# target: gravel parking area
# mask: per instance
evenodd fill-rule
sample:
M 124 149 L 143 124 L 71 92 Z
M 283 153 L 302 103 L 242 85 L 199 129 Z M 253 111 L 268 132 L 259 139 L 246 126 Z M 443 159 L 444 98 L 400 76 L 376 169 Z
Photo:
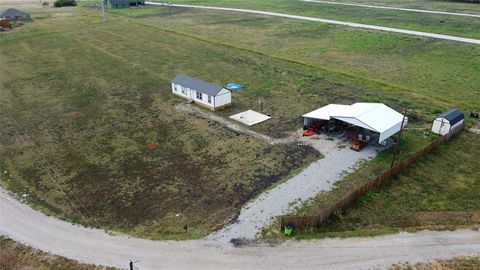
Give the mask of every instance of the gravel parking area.
M 313 146 L 323 154 L 324 158 L 313 163 L 297 175 L 285 182 L 263 193 L 255 199 L 243 207 L 239 216 L 236 220 L 219 231 L 212 234 L 207 238 L 223 242 L 228 242 L 232 239 L 237 238 L 255 238 L 261 229 L 271 224 L 275 217 L 293 212 L 301 203 L 315 196 L 318 192 L 331 190 L 336 181 L 340 181 L 345 173 L 351 172 L 358 164 L 360 160 L 371 159 L 376 156 L 376 148 L 371 146 L 364 149 L 360 152 L 354 152 L 347 146 L 337 139 L 327 139 L 325 135 L 314 135 L 316 136 L 299 139 L 299 143 L 307 143 Z

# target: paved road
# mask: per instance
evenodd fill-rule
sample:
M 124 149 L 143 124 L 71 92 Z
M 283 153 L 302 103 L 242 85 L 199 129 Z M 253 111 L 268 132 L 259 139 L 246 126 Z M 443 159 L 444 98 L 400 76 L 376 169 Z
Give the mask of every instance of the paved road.
M 380 9 L 395 10 L 411 12 L 425 13 L 434 14 L 449 15 L 456 16 L 471 17 L 480 18 L 480 15 L 476 14 L 464 13 L 449 12 L 439 11 L 430 10 L 418 9 L 402 8 L 398 7 L 380 6 L 375 5 L 359 4 L 352 3 L 338 2 L 327 1 L 313 0 L 299 0 L 305 2 L 310 2 L 323 4 L 340 5 L 349 6 L 360 7 L 369 8 Z
M 422 262 L 439 258 L 449 258 L 462 255 L 480 255 L 480 232 L 466 230 L 439 232 L 422 232 L 414 234 L 404 233 L 388 236 L 372 238 L 340 239 L 332 239 L 321 241 L 289 241 L 275 247 L 259 246 L 236 248 L 226 244 L 204 240 L 176 242 L 172 241 L 155 241 L 135 239 L 124 236 L 112 236 L 101 230 L 83 228 L 47 216 L 28 207 L 9 195 L 0 188 L 0 234 L 48 252 L 84 262 L 110 266 L 126 268 L 128 259 L 140 260 L 137 266 L 142 270 L 155 269 L 212 269 L 324 269 L 384 269 L 395 263 L 402 262 Z
M 209 6 L 188 5 L 172 4 L 161 3 L 153 2 L 145 2 L 146 4 L 153 5 L 163 6 L 168 5 L 175 7 L 183 7 L 203 9 L 217 10 L 239 12 L 286 18 L 293 19 L 308 21 L 319 22 L 331 24 L 342 25 L 350 27 L 357 28 L 381 31 L 424 37 L 461 42 L 480 45 L 480 39 L 467 38 L 433 33 L 424 32 L 402 29 L 371 25 L 349 22 L 325 19 L 320 18 L 303 16 L 280 13 L 271 12 L 255 10 L 234 8 L 229 8 Z

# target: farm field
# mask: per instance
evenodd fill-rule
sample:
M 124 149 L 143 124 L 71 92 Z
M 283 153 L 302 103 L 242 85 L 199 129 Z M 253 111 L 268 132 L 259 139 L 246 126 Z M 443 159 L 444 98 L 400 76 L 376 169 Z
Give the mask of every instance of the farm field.
M 153 27 L 197 37 L 211 42 L 257 52 L 271 57 L 295 62 L 315 69 L 323 75 L 301 83 L 300 98 L 306 101 L 315 101 L 312 105 L 308 104 L 298 109 L 290 107 L 288 111 L 299 115 L 318 106 L 320 92 L 325 100 L 329 102 L 350 102 L 356 100 L 385 102 L 395 107 L 412 107 L 416 109 L 419 119 L 429 121 L 435 115 L 447 108 L 457 106 L 467 111 L 480 107 L 479 94 L 480 77 L 478 75 L 480 63 L 480 47 L 473 45 L 420 38 L 389 33 L 366 31 L 331 25 L 290 20 L 236 13 L 178 8 L 147 8 L 115 11 L 124 16 L 133 17 Z M 247 84 L 262 91 L 270 86 L 263 81 L 261 85 L 245 80 Z M 335 81 L 337 87 L 324 84 L 328 81 Z M 341 93 L 335 93 L 338 88 L 342 89 Z M 321 91 L 329 88 L 334 91 Z
M 477 227 L 480 223 L 480 170 L 475 160 L 480 154 L 480 136 L 464 131 L 415 163 L 398 176 L 392 179 L 381 187 L 370 191 L 360 197 L 356 203 L 334 216 L 319 229 L 298 234 L 296 238 L 303 239 L 333 237 L 365 236 L 396 232 L 400 230 L 439 229 L 449 229 L 461 227 Z M 333 192 L 324 196 L 319 195 L 302 209 L 298 210 L 300 214 L 313 214 L 323 207 L 327 206 L 339 194 L 353 190 L 362 183 L 362 179 L 366 180 L 374 177 L 377 171 L 387 169 L 390 161 L 386 156 L 379 155 L 373 162 L 366 164 L 358 170 L 351 174 L 346 176 Z M 405 148 L 413 149 L 413 145 Z
M 480 18 L 473 18 L 422 13 L 422 14 L 392 10 L 380 9 L 372 9 L 350 6 L 330 5 L 308 2 L 292 0 L 259 0 L 261 1 L 249 0 L 236 1 L 228 0 L 175 0 L 177 1 L 170 1 L 174 4 L 189 4 L 196 5 L 229 7 L 260 10 L 323 18 L 344 21 L 348 21 L 358 23 L 378 25 L 397 28 L 466 37 L 475 38 L 479 38 L 480 34 L 478 30 L 480 25 Z M 480 11 L 477 4 L 471 4 L 473 12 Z M 164 2 L 155 0 L 151 2 Z M 464 7 L 464 2 L 459 4 Z

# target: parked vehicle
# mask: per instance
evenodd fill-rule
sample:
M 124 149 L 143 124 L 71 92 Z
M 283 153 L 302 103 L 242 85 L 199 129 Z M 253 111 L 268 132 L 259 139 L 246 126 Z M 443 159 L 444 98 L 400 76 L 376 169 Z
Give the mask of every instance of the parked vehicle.
M 355 151 L 361 151 L 367 144 L 367 142 L 360 140 L 356 140 L 350 145 L 350 149 L 351 149 Z
M 314 132 L 313 128 L 309 128 L 303 132 L 303 136 L 311 136 L 315 134 L 315 130 Z

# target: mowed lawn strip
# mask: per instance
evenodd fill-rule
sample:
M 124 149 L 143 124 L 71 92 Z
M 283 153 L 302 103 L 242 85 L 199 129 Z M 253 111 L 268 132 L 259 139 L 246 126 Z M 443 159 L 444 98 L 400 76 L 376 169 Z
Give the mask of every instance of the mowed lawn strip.
M 336 236 L 342 237 L 374 235 L 412 229 L 447 229 L 459 227 L 478 226 L 480 222 L 480 169 L 477 161 L 480 154 L 480 136 L 464 131 L 429 154 L 419 160 L 399 175 L 380 187 L 367 192 L 355 204 L 336 214 L 319 229 L 299 234 L 298 239 L 318 238 Z M 320 195 L 307 206 L 299 211 L 300 214 L 314 214 L 323 207 L 328 206 L 334 198 L 332 195 L 340 196 L 342 189 L 347 194 L 347 185 L 352 187 L 352 191 L 364 179 L 371 179 L 379 170 L 379 166 L 388 167 L 390 159 L 380 154 L 374 162 L 366 164 L 355 172 L 345 177 L 332 194 Z
M 100 24 L 96 14 L 87 9 L 66 9 L 70 14 L 48 10 L 36 15 L 35 21 L 2 37 L 0 55 L 2 60 L 1 131 L 1 166 L 3 185 L 21 195 L 21 199 L 51 214 L 79 223 L 123 231 L 138 236 L 160 239 L 178 239 L 202 237 L 235 216 L 242 205 L 251 198 L 302 167 L 321 157 L 313 148 L 295 145 L 271 145 L 265 142 L 238 134 L 218 124 L 175 109 L 173 105 L 183 101 L 171 96 L 170 79 L 178 72 L 184 72 L 220 83 L 216 75 L 230 69 L 239 72 L 238 66 L 232 67 L 233 59 L 248 59 L 248 55 L 216 48 L 211 45 L 129 22 L 125 19 L 111 19 L 109 24 Z M 254 70 L 240 68 L 244 72 L 268 75 L 269 71 L 258 67 Z M 269 61 L 250 58 L 250 67 L 258 66 L 256 61 Z M 156 144 L 156 149 L 149 149 L 148 144 Z M 183 228 L 186 223 L 189 227 L 186 233 Z
M 184 4 L 249 9 L 282 13 L 295 15 L 315 17 L 327 19 L 374 25 L 411 30 L 441 34 L 473 38 L 479 38 L 480 19 L 447 15 L 406 12 L 393 10 L 379 9 L 372 9 L 350 6 L 328 5 L 321 5 L 317 3 L 299 1 L 281 0 L 262 0 L 258 1 L 254 0 L 235 1 L 225 0 L 176 0 L 171 2 L 174 4 Z M 156 0 L 154 2 L 166 2 Z

